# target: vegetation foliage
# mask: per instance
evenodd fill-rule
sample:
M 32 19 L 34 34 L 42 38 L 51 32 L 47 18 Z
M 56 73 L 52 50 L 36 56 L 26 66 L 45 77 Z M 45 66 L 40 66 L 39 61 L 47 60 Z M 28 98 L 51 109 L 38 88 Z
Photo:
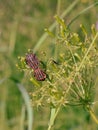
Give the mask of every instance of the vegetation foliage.
M 4 30 L 4 36 L 1 30 L 1 54 L 0 59 L 2 60 L 0 77 L 1 77 L 0 83 L 1 87 L 1 97 L 0 95 L 1 105 L 0 107 L 1 111 L 1 118 L 0 120 L 1 124 L 0 129 L 13 130 L 18 129 L 22 130 L 26 129 L 30 130 L 34 129 L 38 130 L 45 129 L 60 129 L 64 130 L 75 129 L 75 130 L 80 129 L 97 129 L 98 120 L 97 119 L 97 102 L 98 98 L 97 93 L 97 85 L 98 49 L 98 30 L 96 25 L 97 21 L 97 17 L 96 15 L 98 2 L 96 1 L 93 3 L 89 1 L 85 0 L 76 0 L 71 3 L 67 1 L 49 1 L 47 2 L 43 1 L 39 1 L 33 2 L 29 0 L 29 1 L 6 2 L 5 7 L 2 2 L 2 11 L 5 11 L 7 6 L 8 11 L 6 15 L 10 16 L 6 22 L 2 20 L 1 25 L 3 25 L 1 29 Z M 25 58 L 25 54 L 30 52 L 35 53 L 40 62 L 40 67 L 46 74 L 46 79 L 43 81 L 39 81 L 34 77 L 33 70 L 26 63 Z M 57 7 L 57 14 L 52 22 L 55 21 L 48 29 L 45 29 L 45 33 L 41 36 L 42 31 L 40 31 L 46 26 L 46 22 L 48 27 L 51 22 L 51 18 L 47 20 L 50 16 L 53 18 L 53 11 L 54 13 Z M 65 5 L 69 7 L 64 11 Z M 17 66 L 18 70 L 14 65 L 18 62 Z M 46 19 L 41 22 L 40 18 Z M 10 35 L 6 34 L 9 29 Z M 34 112 L 34 124 L 33 121 L 33 110 Z M 77 10 L 81 13 L 76 14 Z M 5 19 L 4 14 L 1 18 Z M 27 52 L 28 47 L 31 49 Z M 39 35 L 41 37 L 38 42 Z M 19 72 L 18 68 L 19 69 L 23 72 Z M 4 26 L 5 22 L 6 24 L 5 29 Z M 9 44 L 7 46 L 7 40 Z M 19 60 L 16 60 L 18 56 Z M 48 120 L 50 115 L 50 121 Z M 11 6 L 11 9 L 8 8 Z M 31 17 L 34 16 L 34 19 Z M 54 124 L 55 119 L 56 123 Z M 79 9 L 81 6 L 81 10 Z

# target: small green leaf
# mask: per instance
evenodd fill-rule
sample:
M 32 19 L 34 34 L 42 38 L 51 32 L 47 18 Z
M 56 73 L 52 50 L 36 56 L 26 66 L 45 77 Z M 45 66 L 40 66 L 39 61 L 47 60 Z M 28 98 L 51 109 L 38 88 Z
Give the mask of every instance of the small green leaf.
M 96 34 L 96 29 L 94 23 L 91 27 L 92 33 L 94 37 Z
M 80 26 L 85 36 L 86 35 L 87 37 L 87 32 L 85 27 L 81 24 Z
M 30 80 L 35 86 L 40 87 L 40 84 L 36 81 L 38 80 L 33 79 L 35 78 L 30 78 Z
M 56 15 L 55 18 L 60 25 L 65 29 L 66 29 L 66 26 L 63 19 L 62 19 Z

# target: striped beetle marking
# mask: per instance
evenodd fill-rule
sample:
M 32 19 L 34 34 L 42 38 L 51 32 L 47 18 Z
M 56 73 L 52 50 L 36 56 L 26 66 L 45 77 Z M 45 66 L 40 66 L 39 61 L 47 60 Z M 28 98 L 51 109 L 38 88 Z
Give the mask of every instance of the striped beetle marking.
M 34 77 L 39 81 L 44 81 L 46 79 L 46 75 L 43 70 L 40 69 L 40 68 L 36 68 L 38 69 L 34 70 Z
M 25 59 L 28 66 L 34 70 L 38 68 L 39 64 L 39 62 L 35 54 L 31 53 L 27 54 Z
M 29 53 L 28 55 L 27 53 L 25 60 L 26 60 L 26 64 L 32 69 L 34 70 L 34 77 L 39 81 L 44 81 L 46 79 L 46 75 L 43 70 L 39 68 L 39 63 L 40 63 L 35 54 L 31 53 Z

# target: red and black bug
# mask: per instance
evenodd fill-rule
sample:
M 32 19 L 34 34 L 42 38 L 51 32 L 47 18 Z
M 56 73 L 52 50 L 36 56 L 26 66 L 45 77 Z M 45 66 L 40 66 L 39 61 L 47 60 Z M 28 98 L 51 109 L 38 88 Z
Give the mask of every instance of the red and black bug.
M 35 70 L 34 71 L 34 77 L 39 81 L 44 81 L 46 79 L 46 75 L 42 69 L 38 68 Z
M 34 77 L 39 81 L 44 81 L 46 79 L 46 75 L 43 70 L 39 68 L 39 63 L 40 63 L 35 54 L 31 53 L 29 53 L 28 55 L 27 53 L 25 60 L 26 60 L 26 64 L 32 69 L 34 70 Z
M 38 68 L 39 64 L 39 60 L 37 58 L 35 54 L 31 53 L 29 53 L 28 55 L 27 53 L 25 60 L 26 60 L 26 64 L 31 68 L 34 70 Z

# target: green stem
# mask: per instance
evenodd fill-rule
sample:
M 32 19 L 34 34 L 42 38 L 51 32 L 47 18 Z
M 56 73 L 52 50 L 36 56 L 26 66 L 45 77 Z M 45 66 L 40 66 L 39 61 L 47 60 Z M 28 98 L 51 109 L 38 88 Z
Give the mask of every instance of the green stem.
M 53 125 L 57 115 L 59 111 L 61 106 L 60 106 L 56 109 L 57 108 L 52 108 L 51 111 L 50 119 L 48 129 L 46 130 L 51 130 L 51 129 Z
M 74 74 L 74 79 L 72 80 L 74 80 L 80 70 L 84 63 L 86 58 L 92 47 L 96 40 L 98 36 L 98 32 L 97 32 L 94 38 L 87 51 L 80 65 L 79 66 L 77 71 L 75 75 Z M 66 91 L 66 93 L 68 93 L 70 89 L 71 85 L 70 85 Z
M 78 71 L 79 71 L 83 64 L 86 58 L 92 47 L 96 40 L 98 36 L 98 32 L 97 32 L 94 38 L 87 51 L 78 69 Z
M 45 40 L 48 36 L 48 34 L 46 33 L 44 33 L 36 44 L 33 50 L 33 52 L 36 52 L 39 48 L 41 45 Z M 70 12 L 72 11 L 70 10 L 74 10 L 73 9 L 80 0 L 76 0 L 71 4 L 70 5 L 61 15 L 61 18 L 63 18 Z M 49 28 L 50 32 L 51 31 L 56 27 L 56 20 Z
M 96 116 L 95 115 L 95 114 L 91 108 L 90 107 L 89 112 L 94 121 L 98 124 L 98 120 Z
M 98 2 L 97 2 L 93 4 L 83 10 L 71 20 L 71 21 L 68 25 L 68 29 L 69 27 L 80 15 L 85 13 L 85 12 L 89 10 L 95 6 L 97 6 L 98 4 Z
M 57 60 L 58 54 L 58 45 L 56 43 L 56 37 L 55 39 L 55 44 L 54 49 L 55 47 L 54 54 L 54 59 Z M 59 17 L 60 13 L 60 10 L 61 0 L 58 0 L 57 5 L 57 14 Z M 57 26 L 56 24 L 56 34 L 55 34 L 57 38 L 57 36 L 59 31 L 59 26 L 56 22 Z

